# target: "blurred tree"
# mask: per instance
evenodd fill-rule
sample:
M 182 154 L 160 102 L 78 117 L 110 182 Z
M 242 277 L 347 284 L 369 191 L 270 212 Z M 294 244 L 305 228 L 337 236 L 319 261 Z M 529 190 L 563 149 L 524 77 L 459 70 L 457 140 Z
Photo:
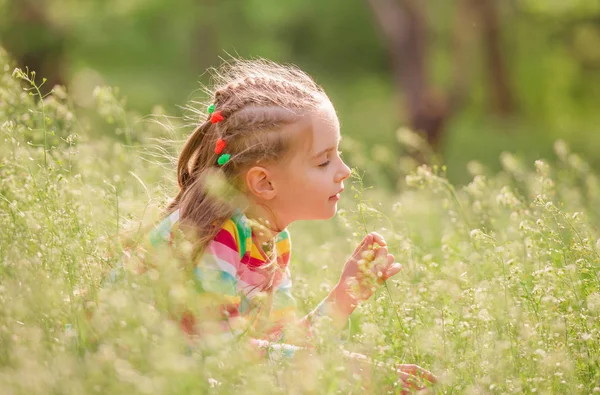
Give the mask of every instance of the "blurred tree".
M 198 81 L 210 84 L 205 68 L 221 64 L 220 56 L 263 57 L 286 63 L 295 63 L 315 77 L 335 103 L 345 135 L 352 138 L 360 155 L 346 157 L 357 167 L 373 166 L 370 159 L 387 157 L 385 165 L 368 173 L 396 181 L 395 129 L 404 124 L 427 132 L 447 166 L 454 182 L 469 182 L 465 164 L 475 158 L 496 171 L 499 167 L 498 155 L 505 150 L 521 153 L 528 161 L 552 154 L 552 141 L 562 137 L 600 169 L 600 133 L 596 133 L 600 118 L 597 108 L 600 100 L 600 0 L 547 1 L 543 0 L 375 0 L 349 2 L 345 0 L 177 0 L 0 0 L 0 41 L 18 60 L 54 82 L 66 83 L 78 106 L 94 105 L 92 93 L 96 85 L 118 86 L 126 108 L 148 114 L 155 104 L 163 104 L 168 114 L 181 115 L 177 107 L 201 96 Z M 405 99 L 402 106 L 392 99 L 396 96 Z
M 368 0 L 375 18 L 386 41 L 398 92 L 404 93 L 410 126 L 415 130 L 424 132 L 432 148 L 437 148 L 447 119 L 463 107 L 467 85 L 470 81 L 466 55 L 468 36 L 474 35 L 468 24 L 469 20 L 478 19 L 482 31 L 484 51 L 489 71 L 490 87 L 494 112 L 503 115 L 511 114 L 514 109 L 513 95 L 509 85 L 501 44 L 498 17 L 495 0 L 459 0 L 456 6 L 454 28 L 451 33 L 454 46 L 454 68 L 453 80 L 447 92 L 443 92 L 433 84 L 428 72 L 429 27 L 424 4 L 418 0 Z
M 40 73 L 47 79 L 47 90 L 57 84 L 63 85 L 65 81 L 64 73 L 66 37 L 65 33 L 60 27 L 47 17 L 46 8 L 47 0 L 7 0 L 4 9 L 3 15 L 0 20 L 5 23 L 0 23 L 0 44 L 10 52 L 15 59 L 18 66 Z
M 475 9 L 479 16 L 483 40 L 482 40 L 490 84 L 490 90 L 492 106 L 492 110 L 497 114 L 502 115 L 508 115 L 514 112 L 515 108 L 515 101 L 508 75 L 502 43 L 497 5 L 497 0 L 468 0 L 462 2 Z

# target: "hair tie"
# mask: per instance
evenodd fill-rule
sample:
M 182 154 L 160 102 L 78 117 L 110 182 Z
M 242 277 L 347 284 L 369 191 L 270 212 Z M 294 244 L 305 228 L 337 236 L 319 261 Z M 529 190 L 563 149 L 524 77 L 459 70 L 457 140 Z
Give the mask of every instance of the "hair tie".
M 224 118 L 221 112 L 222 111 L 217 111 L 213 112 L 210 118 L 210 122 L 213 124 L 215 124 L 224 120 Z
M 221 138 L 219 138 L 216 143 L 215 149 L 215 153 L 217 154 L 221 154 L 223 150 L 226 146 L 226 141 Z
M 225 139 L 219 138 L 216 143 L 214 152 L 219 156 L 217 161 L 218 165 L 222 166 L 230 160 L 231 155 L 227 153 L 223 154 L 222 153 L 226 145 Z M 210 123 L 215 124 L 224 120 L 224 118 L 221 111 L 215 111 L 215 104 L 211 104 L 208 108 L 208 112 L 210 115 Z
M 220 155 L 217 161 L 217 163 L 221 166 L 228 162 L 231 157 L 231 155 L 227 153 Z
M 223 154 L 222 155 L 223 150 L 226 146 L 226 143 L 224 139 L 220 138 L 219 138 L 216 143 L 214 152 L 217 154 L 221 154 L 218 158 L 217 163 L 221 166 L 222 166 L 230 159 L 231 155 L 227 153 Z

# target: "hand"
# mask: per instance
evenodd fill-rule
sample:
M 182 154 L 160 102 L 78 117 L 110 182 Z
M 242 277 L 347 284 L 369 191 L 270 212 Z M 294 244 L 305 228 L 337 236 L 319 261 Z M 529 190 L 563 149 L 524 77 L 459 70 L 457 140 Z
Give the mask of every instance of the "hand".
M 374 364 L 379 368 L 386 369 L 390 368 L 397 373 L 399 380 L 397 383 L 402 390 L 401 394 L 409 394 L 415 391 L 422 393 L 422 391 L 427 391 L 428 387 L 427 382 L 430 384 L 434 384 L 438 381 L 437 377 L 430 372 L 414 364 L 400 364 L 393 366 L 386 365 L 382 362 L 373 360 L 363 354 L 351 352 L 342 349 L 342 355 L 349 359 L 349 360 L 364 366 L 366 365 L 371 366 Z
M 396 371 L 400 379 L 398 383 L 402 389 L 402 394 L 410 394 L 417 390 L 420 393 L 429 393 L 428 388 L 429 387 L 426 383 L 434 384 L 438 381 L 437 377 L 430 372 L 414 364 L 399 364 L 392 368 Z
M 394 262 L 394 256 L 388 252 L 386 243 L 382 236 L 374 232 L 370 232 L 362 241 L 358 246 L 349 260 L 345 264 L 338 286 L 348 290 L 353 298 L 359 300 L 367 300 L 373 293 L 378 285 L 392 276 L 398 273 L 402 268 L 401 264 Z

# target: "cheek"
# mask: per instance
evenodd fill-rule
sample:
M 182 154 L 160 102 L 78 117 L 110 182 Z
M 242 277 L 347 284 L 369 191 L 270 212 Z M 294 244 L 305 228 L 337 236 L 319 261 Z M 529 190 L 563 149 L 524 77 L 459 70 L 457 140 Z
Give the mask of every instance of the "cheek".
M 284 195 L 289 199 L 295 200 L 302 199 L 302 197 L 307 195 L 313 187 L 313 183 L 310 177 L 298 175 L 294 175 L 284 180 L 282 185 L 284 186 Z
M 326 183 L 327 177 L 326 179 L 327 172 L 323 171 L 315 171 L 308 174 L 303 181 L 303 183 L 307 189 L 309 189 L 312 191 L 322 191 L 324 186 Z
M 329 171 L 318 168 L 310 168 L 303 171 L 298 171 L 292 176 L 282 179 L 282 185 L 285 190 L 284 194 L 289 198 L 297 202 L 299 201 L 307 201 L 313 198 L 318 198 L 324 194 L 328 193 L 330 188 L 329 186 L 331 177 L 332 177 Z

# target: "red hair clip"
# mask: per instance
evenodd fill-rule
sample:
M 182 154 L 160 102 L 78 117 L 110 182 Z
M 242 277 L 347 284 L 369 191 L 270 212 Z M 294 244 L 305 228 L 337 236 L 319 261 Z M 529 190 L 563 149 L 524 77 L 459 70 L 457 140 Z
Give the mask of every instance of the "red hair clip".
M 219 138 L 216 143 L 215 149 L 215 153 L 217 154 L 221 154 L 223 150 L 226 146 L 226 142 L 221 138 Z
M 215 124 L 224 120 L 224 118 L 221 112 L 222 111 L 216 111 L 211 114 L 210 121 L 213 124 Z

